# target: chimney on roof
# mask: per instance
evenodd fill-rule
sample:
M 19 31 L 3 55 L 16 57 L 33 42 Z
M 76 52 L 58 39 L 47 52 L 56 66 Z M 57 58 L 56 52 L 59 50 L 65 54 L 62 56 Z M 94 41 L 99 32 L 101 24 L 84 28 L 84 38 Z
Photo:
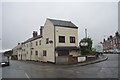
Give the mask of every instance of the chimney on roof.
M 33 37 L 36 37 L 38 35 L 37 32 L 38 31 L 33 31 Z
M 118 37 L 119 35 L 118 31 L 117 33 L 116 31 L 115 36 Z
M 103 39 L 103 43 L 104 42 L 107 40 Z
M 17 44 L 20 45 L 20 43 Z
M 110 39 L 112 39 L 112 35 L 110 35 Z
M 40 29 L 40 34 L 42 37 L 43 33 L 43 26 L 41 26 Z

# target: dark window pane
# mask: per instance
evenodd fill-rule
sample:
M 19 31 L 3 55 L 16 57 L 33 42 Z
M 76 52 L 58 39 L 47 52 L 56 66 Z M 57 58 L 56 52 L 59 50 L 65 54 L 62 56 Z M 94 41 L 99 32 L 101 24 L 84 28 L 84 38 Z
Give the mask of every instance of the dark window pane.
M 75 37 L 70 36 L 70 43 L 75 43 Z
M 36 45 L 37 47 L 38 43 L 36 40 Z
M 43 56 L 47 56 L 47 51 L 45 50 L 43 50 Z
M 49 42 L 49 38 L 46 38 L 46 44 L 50 43 Z
M 39 45 L 41 45 L 41 40 L 39 40 Z
M 35 54 L 38 55 L 38 51 L 35 51 Z
M 59 36 L 59 43 L 65 43 L 65 36 Z
M 31 54 L 32 56 L 32 52 L 31 50 Z

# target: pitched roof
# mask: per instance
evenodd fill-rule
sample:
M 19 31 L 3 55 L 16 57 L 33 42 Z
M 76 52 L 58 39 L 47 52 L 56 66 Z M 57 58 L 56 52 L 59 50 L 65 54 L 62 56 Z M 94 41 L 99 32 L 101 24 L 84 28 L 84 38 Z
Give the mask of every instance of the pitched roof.
M 63 27 L 74 28 L 79 28 L 77 26 L 70 21 L 59 20 L 51 19 L 47 19 L 50 20 L 53 24 L 55 26 Z
M 28 39 L 24 42 L 22 43 L 26 43 L 34 40 L 42 37 L 41 35 L 37 35 L 39 36 L 33 37 Z

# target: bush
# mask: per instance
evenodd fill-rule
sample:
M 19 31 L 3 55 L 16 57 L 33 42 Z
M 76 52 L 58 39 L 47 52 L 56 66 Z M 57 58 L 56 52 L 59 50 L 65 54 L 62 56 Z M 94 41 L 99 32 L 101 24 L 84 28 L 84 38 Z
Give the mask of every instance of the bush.
M 84 55 L 95 54 L 95 51 L 92 47 L 93 42 L 91 38 L 83 38 L 79 43 L 81 54 Z M 89 44 L 86 46 L 81 46 L 81 42 L 82 44 L 83 42 L 87 42 Z

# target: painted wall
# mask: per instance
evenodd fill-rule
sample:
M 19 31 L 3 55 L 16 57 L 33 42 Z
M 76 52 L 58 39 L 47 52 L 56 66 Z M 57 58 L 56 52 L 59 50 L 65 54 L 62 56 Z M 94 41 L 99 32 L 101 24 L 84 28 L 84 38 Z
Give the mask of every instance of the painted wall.
M 46 20 L 46 21 L 43 28 L 43 34 L 42 36 L 44 37 L 40 38 L 39 38 L 30 42 L 25 43 L 25 45 L 22 45 L 22 56 L 23 60 L 33 60 L 38 61 L 51 62 L 55 62 L 55 54 L 56 56 L 55 52 L 56 54 L 55 49 L 55 45 L 58 46 L 78 46 L 78 29 L 72 28 L 67 28 L 63 27 L 53 26 L 52 22 L 48 20 Z M 58 42 L 59 36 L 65 36 L 65 41 L 66 39 L 65 43 L 60 43 Z M 70 36 L 75 36 L 75 43 L 70 43 Z M 46 44 L 46 38 L 49 38 L 49 41 L 51 41 L 54 43 L 50 43 Z M 46 50 L 47 54 L 46 56 L 43 56 L 43 50 Z M 72 52 L 69 54 L 73 54 L 75 57 L 77 54 L 77 52 Z M 38 51 L 38 55 L 36 55 L 36 53 L 34 52 Z M 41 46 L 39 43 L 40 39 L 41 41 Z M 36 44 L 37 41 L 37 46 Z M 32 50 L 32 55 L 31 53 Z
M 26 59 L 29 60 L 41 61 L 48 62 L 46 61 L 53 62 L 54 62 L 54 28 L 53 24 L 48 20 L 46 20 L 43 30 L 43 37 L 41 38 L 39 38 L 30 42 L 26 43 L 25 44 L 25 48 L 24 46 L 25 50 L 25 53 L 23 54 L 26 54 Z M 49 42 L 50 40 L 53 41 L 53 43 L 50 43 L 46 44 L 46 38 L 49 38 Z M 46 50 L 47 54 L 46 56 L 43 56 L 43 50 Z M 34 52 L 38 51 L 38 55 L 36 55 L 36 53 Z M 40 39 L 41 41 L 41 46 L 39 43 Z M 32 50 L 32 54 L 31 56 L 31 52 Z M 37 46 L 36 44 L 37 41 Z M 31 44 L 32 42 L 32 46 Z M 34 49 L 31 49 L 32 48 Z
M 56 40 L 56 46 L 78 46 L 78 29 L 74 28 L 69 28 L 56 26 L 55 28 Z M 59 43 L 59 36 L 65 36 L 65 43 Z M 70 36 L 75 36 L 75 43 L 70 43 Z
M 54 48 L 55 50 L 54 46 L 54 27 L 52 23 L 48 20 L 46 20 L 43 30 L 43 34 L 42 43 L 42 54 L 44 49 L 45 50 L 47 51 L 47 56 L 43 56 L 43 60 L 50 61 L 51 62 L 55 62 L 54 58 L 55 60 L 54 55 Z M 49 42 L 50 40 L 53 41 L 53 43 L 50 43 L 46 44 L 46 38 L 49 38 Z

